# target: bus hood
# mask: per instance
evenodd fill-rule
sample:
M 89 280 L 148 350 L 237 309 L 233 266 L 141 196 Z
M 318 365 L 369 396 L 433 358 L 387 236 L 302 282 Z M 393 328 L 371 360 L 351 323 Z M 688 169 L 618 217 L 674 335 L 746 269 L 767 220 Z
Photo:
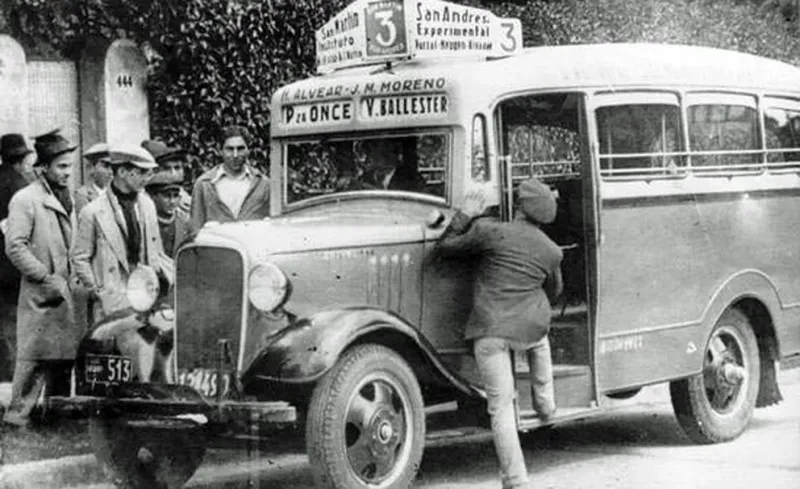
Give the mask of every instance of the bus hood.
M 334 218 L 323 216 L 288 217 L 265 220 L 219 224 L 209 223 L 197 234 L 194 244 L 202 246 L 233 246 L 246 250 L 251 259 L 260 260 L 272 255 L 313 251 L 418 242 L 424 239 L 424 224 L 422 220 L 399 217 L 395 218 L 384 215 L 378 216 L 373 213 L 352 213 L 344 215 L 338 215 Z

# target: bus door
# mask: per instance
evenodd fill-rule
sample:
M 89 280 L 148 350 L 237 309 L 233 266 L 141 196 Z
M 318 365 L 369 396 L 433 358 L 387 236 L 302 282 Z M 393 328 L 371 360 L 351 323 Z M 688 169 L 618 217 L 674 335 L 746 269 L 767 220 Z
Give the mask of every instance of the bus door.
M 500 102 L 495 112 L 495 124 L 501 175 L 503 175 L 501 206 L 505 218 L 511 220 L 517 184 L 534 176 L 558 192 L 558 209 L 556 221 L 541 227 L 563 250 L 562 272 L 565 286 L 561 297 L 552 307 L 550 339 L 554 368 L 556 403 L 559 409 L 585 409 L 595 400 L 594 379 L 592 373 L 593 317 L 594 291 L 592 267 L 595 262 L 594 199 L 584 94 L 575 92 L 565 93 L 543 93 L 511 97 Z M 514 355 L 521 421 L 531 415 L 528 376 L 530 362 L 526 355 Z

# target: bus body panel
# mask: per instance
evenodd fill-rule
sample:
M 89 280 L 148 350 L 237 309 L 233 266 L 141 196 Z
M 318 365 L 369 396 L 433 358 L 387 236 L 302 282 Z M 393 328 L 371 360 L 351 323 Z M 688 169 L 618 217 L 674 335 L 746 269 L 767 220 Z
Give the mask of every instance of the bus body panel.
M 698 372 L 702 366 L 702 355 L 710 329 L 723 309 L 741 297 L 755 297 L 767 306 L 775 328 L 781 354 L 786 357 L 800 348 L 797 323 L 788 322 L 800 296 L 800 265 L 796 235 L 800 222 L 796 209 L 800 202 L 800 188 L 764 190 L 756 175 L 732 178 L 753 180 L 753 190 L 748 192 L 691 193 L 604 200 L 601 213 L 600 286 L 597 352 L 600 391 L 678 377 Z M 625 183 L 605 182 L 606 188 Z M 785 180 L 795 180 L 797 175 L 785 175 Z M 642 227 L 631 223 L 648 223 Z M 664 187 L 675 183 L 653 186 Z

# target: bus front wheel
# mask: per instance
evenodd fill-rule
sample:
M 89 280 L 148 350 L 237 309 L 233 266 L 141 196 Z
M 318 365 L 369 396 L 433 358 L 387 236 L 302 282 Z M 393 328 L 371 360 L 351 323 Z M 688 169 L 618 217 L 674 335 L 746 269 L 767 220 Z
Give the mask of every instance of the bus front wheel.
M 422 457 L 425 434 L 424 406 L 420 388 L 413 371 L 405 360 L 393 350 L 380 345 L 365 344 L 356 346 L 345 352 L 332 368 L 315 387 L 309 409 L 306 430 L 307 452 L 318 487 L 329 489 L 406 489 L 412 485 Z
M 706 347 L 702 372 L 689 378 L 673 381 L 670 385 L 671 402 L 679 424 L 693 442 L 703 444 L 725 442 L 736 438 L 744 431 L 752 416 L 756 401 L 760 371 L 757 341 L 747 317 L 738 309 L 729 309 L 719 319 L 713 330 Z

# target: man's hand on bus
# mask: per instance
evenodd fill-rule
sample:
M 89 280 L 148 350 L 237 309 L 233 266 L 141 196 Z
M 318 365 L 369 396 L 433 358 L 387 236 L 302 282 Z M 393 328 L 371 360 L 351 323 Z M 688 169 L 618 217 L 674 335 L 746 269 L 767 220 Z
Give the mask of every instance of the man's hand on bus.
M 486 199 L 484 194 L 478 191 L 472 191 L 465 194 L 464 204 L 461 209 L 462 212 L 471 218 L 481 215 L 485 211 L 486 205 Z

